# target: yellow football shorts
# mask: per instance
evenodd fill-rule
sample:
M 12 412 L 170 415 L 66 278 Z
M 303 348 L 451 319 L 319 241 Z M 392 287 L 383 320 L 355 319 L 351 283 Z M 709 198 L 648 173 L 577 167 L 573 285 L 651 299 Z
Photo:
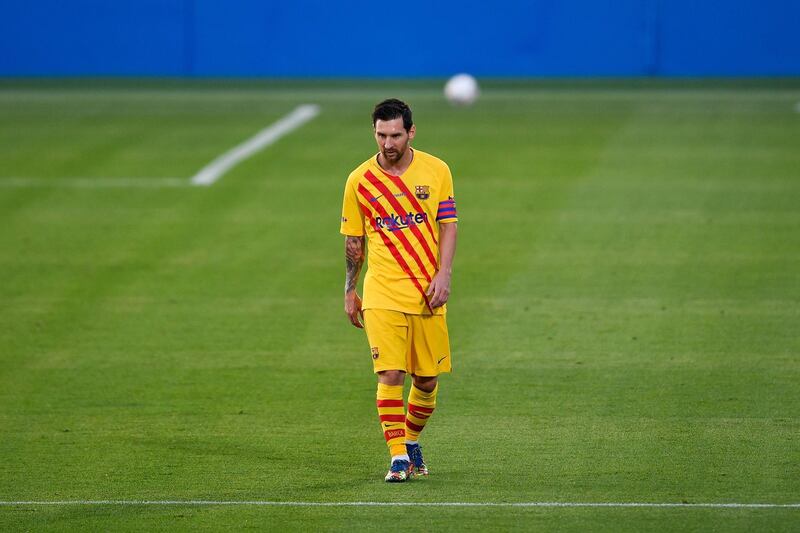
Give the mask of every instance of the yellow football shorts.
M 448 330 L 445 315 L 416 315 L 395 311 L 380 309 L 368 309 L 363 312 L 366 331 L 372 355 L 374 372 L 389 370 L 400 370 L 413 375 L 428 377 L 451 371 L 451 362 Z

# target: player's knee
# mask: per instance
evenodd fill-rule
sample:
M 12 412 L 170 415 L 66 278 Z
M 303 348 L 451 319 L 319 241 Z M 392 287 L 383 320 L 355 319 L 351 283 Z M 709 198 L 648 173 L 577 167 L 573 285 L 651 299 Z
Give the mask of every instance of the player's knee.
M 413 376 L 413 382 L 415 387 L 421 391 L 429 393 L 433 391 L 436 387 L 438 379 L 436 376 L 426 377 L 417 376 Z
M 379 382 L 388 385 L 403 385 L 405 380 L 405 372 L 397 370 L 387 370 L 385 371 L 378 372 L 378 376 Z

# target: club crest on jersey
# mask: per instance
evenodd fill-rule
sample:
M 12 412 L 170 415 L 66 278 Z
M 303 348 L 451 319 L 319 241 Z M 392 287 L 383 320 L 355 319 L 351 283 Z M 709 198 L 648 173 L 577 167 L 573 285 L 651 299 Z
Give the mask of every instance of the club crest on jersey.
M 372 347 L 371 350 L 373 359 L 378 359 L 379 357 L 379 348 L 377 347 Z
M 429 185 L 415 185 L 415 195 L 418 199 L 423 200 L 428 199 L 430 195 L 429 190 Z

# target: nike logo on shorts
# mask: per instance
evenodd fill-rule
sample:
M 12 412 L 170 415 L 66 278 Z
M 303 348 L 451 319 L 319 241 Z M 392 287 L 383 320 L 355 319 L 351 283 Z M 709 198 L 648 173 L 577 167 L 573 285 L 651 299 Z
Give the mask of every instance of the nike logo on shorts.
M 437 362 L 437 364 L 441 364 L 442 361 L 448 357 L 448 355 L 443 356 L 441 359 L 440 358 Z

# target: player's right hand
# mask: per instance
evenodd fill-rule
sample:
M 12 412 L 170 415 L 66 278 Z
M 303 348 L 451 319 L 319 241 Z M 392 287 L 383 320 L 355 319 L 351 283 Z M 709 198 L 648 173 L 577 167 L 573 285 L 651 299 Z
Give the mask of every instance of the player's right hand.
M 350 321 L 355 327 L 363 329 L 363 319 L 362 302 L 356 291 L 354 290 L 345 294 L 344 301 L 344 310 Z

